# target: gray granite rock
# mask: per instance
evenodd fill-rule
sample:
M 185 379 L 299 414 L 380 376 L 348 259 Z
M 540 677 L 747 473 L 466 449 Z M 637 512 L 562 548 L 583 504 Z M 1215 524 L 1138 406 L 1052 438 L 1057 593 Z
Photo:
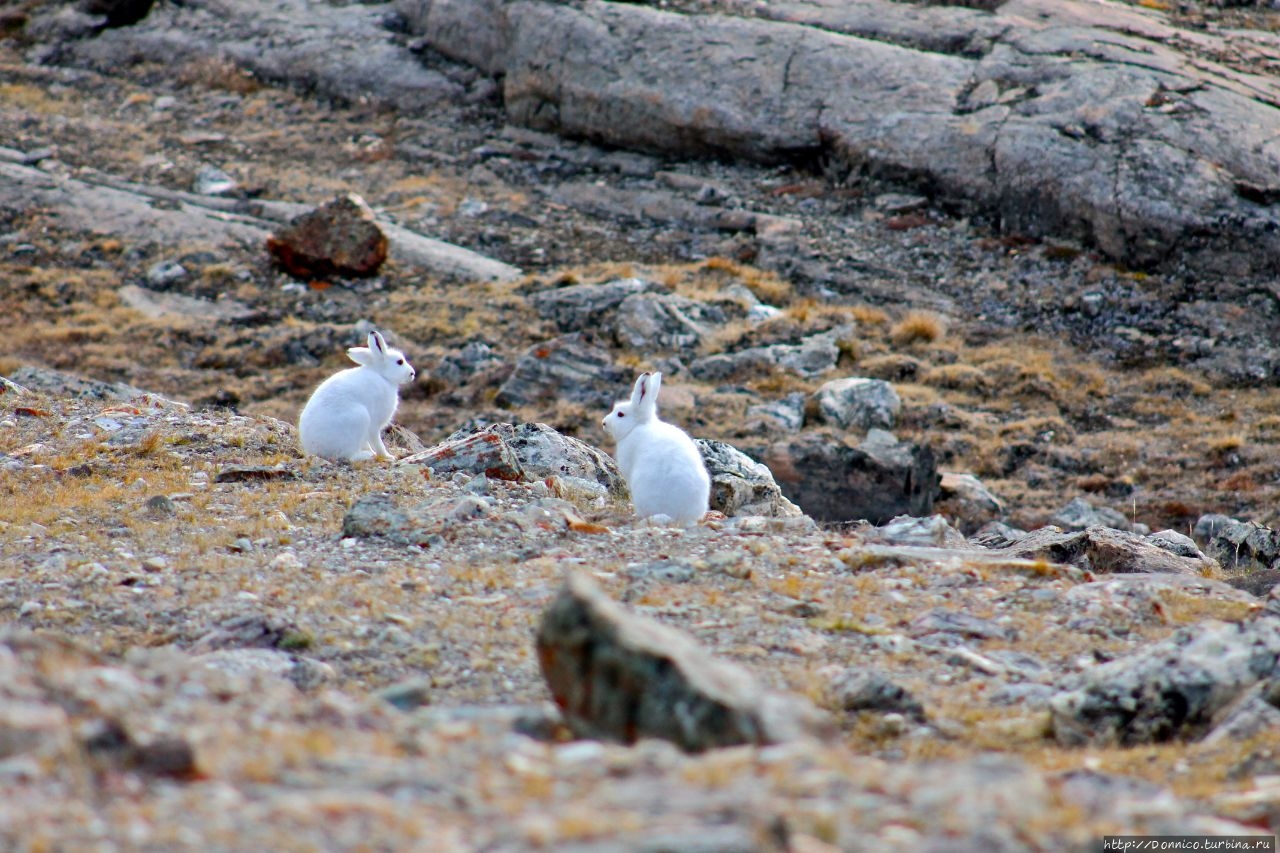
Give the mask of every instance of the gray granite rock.
M 710 508 L 727 516 L 797 517 L 803 514 L 799 508 L 784 496 L 768 467 L 756 461 L 727 443 L 713 440 L 694 439 L 712 481 Z
M 1207 554 L 1218 561 L 1225 570 L 1254 571 L 1272 568 L 1280 564 L 1280 531 L 1252 522 L 1223 521 L 1214 525 L 1206 549 Z
M 673 294 L 642 293 L 629 296 L 619 305 L 612 322 L 615 336 L 620 345 L 645 352 L 688 351 L 698 348 L 713 327 L 727 321 L 724 312 L 716 306 Z
M 949 519 L 966 535 L 972 535 L 986 524 L 1003 519 L 1006 514 L 1005 504 L 974 475 L 950 472 L 941 472 L 938 498 L 934 507 Z
M 924 706 L 911 692 L 898 684 L 884 672 L 868 668 L 854 667 L 846 670 L 833 679 L 825 689 L 833 705 L 846 712 L 871 711 L 881 713 L 898 713 L 903 714 L 920 723 L 926 722 Z
M 581 574 L 569 574 L 564 587 L 544 612 L 536 637 L 539 664 L 553 696 L 571 727 L 581 735 L 631 743 L 646 737 L 666 739 L 693 753 L 724 746 L 778 743 L 825 733 L 829 724 L 815 708 L 801 697 L 769 693 L 744 668 L 713 657 L 687 634 L 624 610 Z
M 709 381 L 764 374 L 774 369 L 780 369 L 808 378 L 816 377 L 835 367 L 840 353 L 838 342 L 852 333 L 851 327 L 841 327 L 805 339 L 797 344 L 777 344 L 712 355 L 694 360 L 690 365 L 690 372 L 697 378 Z
M 630 374 L 614 364 L 609 352 L 589 342 L 583 333 L 571 333 L 531 347 L 518 358 L 513 374 L 502 384 L 495 398 L 496 404 L 506 407 L 546 403 L 549 399 L 563 400 L 606 409 L 612 404 L 616 389 L 626 383 Z
M 864 431 L 873 428 L 892 429 L 896 426 L 901 407 L 901 400 L 891 384 L 882 380 L 859 377 L 847 377 L 826 382 L 814 393 L 812 398 L 821 421 L 843 429 Z
M 1132 526 L 1123 513 L 1107 507 L 1095 507 L 1083 498 L 1077 496 L 1051 516 L 1050 523 L 1065 530 L 1080 531 L 1092 527 L 1103 526 L 1128 531 Z
M 461 0 L 401 1 L 407 22 L 437 51 L 474 63 L 503 79 L 505 108 L 514 122 L 612 145 L 698 157 L 726 155 L 770 162 L 823 155 L 860 171 L 913 176 L 933 193 L 992 214 L 1014 232 L 1079 238 L 1130 265 L 1166 264 L 1190 254 L 1219 269 L 1262 272 L 1275 266 L 1280 251 L 1269 208 L 1280 165 L 1274 141 L 1280 122 L 1272 106 L 1280 96 L 1276 82 L 1232 67 L 1239 49 L 1228 35 L 1181 30 L 1169 18 L 1147 10 L 1028 0 L 1001 4 L 995 11 L 925 9 L 889 2 L 768 4 L 754 17 L 671 13 L 633 4 L 483 3 L 480 12 Z
M 655 282 L 638 278 L 624 278 L 596 284 L 580 284 L 535 292 L 528 297 L 529 303 L 540 316 L 553 322 L 563 332 L 578 332 L 602 327 L 624 301 L 629 297 L 641 294 L 661 292 L 662 288 Z
M 1256 684 L 1280 675 L 1280 619 L 1260 618 L 1241 623 L 1204 623 L 1183 628 L 1169 638 L 1129 655 L 1083 672 L 1050 702 L 1055 738 L 1065 746 L 1117 743 L 1126 746 L 1200 737 L 1208 731 L 1216 716 Z

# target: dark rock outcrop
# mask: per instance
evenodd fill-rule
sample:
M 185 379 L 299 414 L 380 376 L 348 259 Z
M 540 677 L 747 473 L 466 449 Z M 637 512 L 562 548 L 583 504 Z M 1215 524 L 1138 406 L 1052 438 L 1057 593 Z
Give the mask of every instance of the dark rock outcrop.
M 926 516 L 931 513 L 938 491 L 939 480 L 932 451 L 928 447 L 900 441 L 882 430 L 871 430 L 866 440 L 856 448 L 832 438 L 816 434 L 803 435 L 789 441 L 775 443 L 767 450 L 766 461 L 783 493 L 807 514 L 820 521 L 843 521 L 864 519 L 874 524 L 882 524 L 899 515 Z

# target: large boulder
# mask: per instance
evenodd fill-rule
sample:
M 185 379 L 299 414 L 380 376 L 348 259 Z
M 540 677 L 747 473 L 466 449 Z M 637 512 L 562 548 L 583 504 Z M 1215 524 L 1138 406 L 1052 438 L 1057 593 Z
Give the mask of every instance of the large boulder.
M 377 273 L 388 254 L 389 242 L 376 220 L 376 216 L 363 199 L 354 193 L 345 193 L 298 217 L 270 237 L 266 243 L 267 250 L 284 270 L 294 277 L 308 279 L 335 276 L 370 276 Z
M 651 619 L 630 613 L 609 598 L 587 577 L 572 573 L 544 613 L 536 637 L 538 659 L 548 687 L 570 726 L 581 736 L 633 743 L 642 738 L 663 738 L 690 752 L 744 744 L 772 744 L 825 733 L 827 720 L 802 697 L 768 692 L 745 668 L 713 657 L 689 635 Z
M 873 429 L 857 448 L 827 436 L 812 433 L 775 443 L 768 448 L 765 460 L 786 497 L 793 501 L 807 514 L 820 521 L 845 521 L 864 519 L 878 526 L 899 515 L 924 516 L 931 514 L 938 492 L 940 479 L 933 454 L 928 446 L 901 441 L 885 431 Z
M 712 481 L 710 508 L 727 516 L 800 517 L 803 512 L 783 494 L 768 467 L 758 462 L 725 442 L 702 439 L 694 439 Z

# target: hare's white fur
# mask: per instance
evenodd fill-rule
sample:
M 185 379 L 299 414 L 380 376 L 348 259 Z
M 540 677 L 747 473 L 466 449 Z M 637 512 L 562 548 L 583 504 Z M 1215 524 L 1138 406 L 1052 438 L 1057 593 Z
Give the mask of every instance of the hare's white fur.
M 379 332 L 369 333 L 367 347 L 348 348 L 348 356 L 360 366 L 344 370 L 331 376 L 318 386 L 303 409 L 299 421 L 300 442 L 306 453 L 334 460 L 362 461 L 375 457 L 393 459 L 382 440 L 381 432 L 390 422 L 398 405 L 398 387 L 415 379 L 416 373 L 402 352 L 388 346 Z
M 616 459 L 631 492 L 633 505 L 638 516 L 658 520 L 663 516 L 680 526 L 698 522 L 707 511 L 711 482 L 701 455 L 692 439 L 681 429 L 658 418 L 657 399 L 663 374 L 654 372 L 640 374 L 629 401 L 619 401 L 602 422 L 617 444 Z

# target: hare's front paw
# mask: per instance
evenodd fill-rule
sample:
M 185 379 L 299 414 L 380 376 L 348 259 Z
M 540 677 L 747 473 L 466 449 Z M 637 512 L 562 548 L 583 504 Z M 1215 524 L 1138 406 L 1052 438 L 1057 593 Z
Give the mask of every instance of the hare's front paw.
M 380 461 L 387 462 L 392 462 L 396 461 L 397 457 L 389 452 L 384 454 L 379 454 L 375 457 Z

